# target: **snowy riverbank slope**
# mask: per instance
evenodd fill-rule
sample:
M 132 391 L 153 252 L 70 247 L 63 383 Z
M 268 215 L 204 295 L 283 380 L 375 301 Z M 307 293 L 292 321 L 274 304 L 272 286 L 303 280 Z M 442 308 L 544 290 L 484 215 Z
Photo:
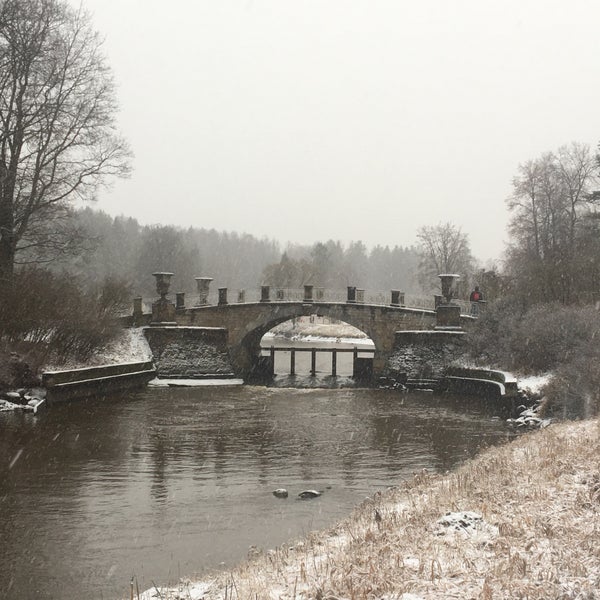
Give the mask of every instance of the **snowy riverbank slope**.
M 600 577 L 600 420 L 564 423 L 523 436 L 502 447 L 494 447 L 447 475 L 416 474 L 412 481 L 366 500 L 348 519 L 328 531 L 310 534 L 306 539 L 262 554 L 237 568 L 201 582 L 182 582 L 174 588 L 146 591 L 139 599 L 215 600 L 230 597 L 242 600 L 375 598 L 383 600 L 401 599 L 406 600 L 452 598 L 600 599 Z
M 140 362 L 152 360 L 152 353 L 146 339 L 142 328 L 125 328 L 119 334 L 111 343 L 84 361 L 78 361 L 75 359 L 45 364 L 42 370 L 47 371 L 63 370 L 131 362 Z

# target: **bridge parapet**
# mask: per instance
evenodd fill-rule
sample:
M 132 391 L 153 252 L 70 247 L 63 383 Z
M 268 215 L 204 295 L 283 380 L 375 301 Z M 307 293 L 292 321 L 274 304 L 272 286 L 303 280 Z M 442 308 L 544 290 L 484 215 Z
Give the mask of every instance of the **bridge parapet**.
M 318 287 L 312 287 L 312 297 L 306 298 L 306 289 L 286 288 L 265 286 L 261 288 L 230 289 L 224 288 L 200 294 L 189 294 L 181 292 L 176 293 L 178 309 L 185 309 L 223 304 L 222 300 L 226 298 L 228 304 L 249 304 L 263 302 L 297 302 L 322 303 L 350 303 L 381 306 L 397 306 L 427 310 L 436 310 L 436 297 L 411 294 L 407 294 L 398 290 L 384 291 L 373 291 L 357 289 L 355 299 L 348 301 L 348 290 L 337 290 Z M 150 312 L 154 299 L 143 298 L 134 298 L 134 312 L 141 314 Z M 471 314 L 471 303 L 467 301 L 455 300 L 453 302 L 459 305 L 461 314 L 466 315 Z M 265 288 L 268 288 L 267 301 L 265 297 Z M 221 303 L 219 296 L 219 290 L 227 290 L 221 293 Z
M 434 337 L 421 338 L 419 346 L 430 346 L 433 341 L 442 348 L 452 349 L 452 345 L 445 343 L 451 338 L 439 336 L 445 330 L 452 329 L 454 333 L 462 333 L 462 325 L 474 318 L 468 315 L 470 304 L 453 303 L 450 293 L 446 293 L 446 304 L 437 305 L 434 297 L 425 298 L 407 295 L 399 290 L 384 292 L 371 292 L 349 285 L 345 291 L 325 289 L 308 284 L 302 289 L 274 288 L 264 285 L 258 290 L 239 290 L 229 295 L 227 287 L 219 287 L 216 295 L 210 289 L 211 277 L 196 277 L 198 295 L 186 297 L 185 292 L 175 292 L 175 304 L 167 298 L 172 272 L 156 272 L 157 290 L 161 298 L 151 304 L 152 310 L 149 315 L 141 298 L 135 298 L 133 317 L 128 319 L 128 324 L 150 325 L 147 334 L 163 372 L 171 368 L 178 372 L 186 365 L 196 372 L 209 367 L 198 362 L 207 352 L 222 360 L 217 367 L 223 371 L 229 364 L 237 376 L 245 377 L 253 372 L 260 360 L 260 345 L 262 337 L 276 325 L 298 317 L 316 314 L 350 324 L 363 332 L 372 340 L 375 347 L 372 362 L 372 372 L 375 377 L 392 366 L 398 332 L 433 333 Z M 452 321 L 447 323 L 439 316 L 442 308 L 452 309 Z M 220 332 L 218 345 L 213 339 L 216 331 Z M 419 363 L 431 363 L 426 355 Z M 188 365 L 190 355 L 195 359 Z

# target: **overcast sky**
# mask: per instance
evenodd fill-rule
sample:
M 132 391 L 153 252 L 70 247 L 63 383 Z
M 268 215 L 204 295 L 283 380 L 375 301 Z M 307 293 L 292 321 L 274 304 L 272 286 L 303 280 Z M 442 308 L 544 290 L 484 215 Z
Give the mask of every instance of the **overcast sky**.
M 596 146 L 600 137 L 600 1 L 531 0 L 295 0 L 82 0 L 93 16 L 94 26 L 106 36 L 105 49 L 117 80 L 121 127 L 135 154 L 133 176 L 100 193 L 97 207 L 110 213 L 134 216 L 144 224 L 157 223 L 213 228 L 302 243 L 328 240 L 362 240 L 368 245 L 413 245 L 418 227 L 450 221 L 468 234 L 474 254 L 482 260 L 500 257 L 506 239 L 507 199 L 518 164 L 574 140 Z

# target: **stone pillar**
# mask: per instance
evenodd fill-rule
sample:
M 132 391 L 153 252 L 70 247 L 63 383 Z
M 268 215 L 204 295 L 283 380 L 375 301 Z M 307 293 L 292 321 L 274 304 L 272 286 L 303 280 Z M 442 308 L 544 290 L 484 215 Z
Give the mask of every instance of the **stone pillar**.
M 197 277 L 195 278 L 197 285 L 198 300 L 195 306 L 203 306 L 208 304 L 209 290 L 210 284 L 214 278 L 206 277 Z
M 262 285 L 264 286 L 261 286 L 261 298 L 260 302 L 270 302 L 270 286 L 266 285 Z
M 460 322 L 460 308 L 458 305 L 450 304 L 441 304 L 436 311 L 436 329 L 440 328 L 456 330 L 461 329 Z
M 142 297 L 135 297 L 133 300 L 133 315 L 134 321 L 136 321 L 140 320 L 143 315 L 143 312 Z
M 240 289 L 238 292 L 238 297 L 237 302 L 240 303 L 245 303 L 245 291 L 244 289 Z
M 351 286 L 347 286 L 347 303 L 356 303 L 356 287 Z
M 442 294 L 444 301 L 436 307 L 436 329 L 444 329 L 457 330 L 461 329 L 460 324 L 460 307 L 452 303 L 455 281 L 459 278 L 459 274 L 439 274 L 441 282 Z
M 170 272 L 157 272 L 152 274 L 156 279 L 156 288 L 160 298 L 152 306 L 152 320 L 151 325 L 176 325 L 175 318 L 175 306 L 167 298 L 169 290 L 171 278 L 174 274 Z
M 185 292 L 177 292 L 176 295 L 176 310 L 184 310 L 185 308 Z
M 332 370 L 331 374 L 333 377 L 337 377 L 337 352 L 335 348 L 333 348 L 332 351 L 332 364 L 331 368 Z
M 324 288 L 320 287 L 316 288 L 315 289 L 315 297 L 316 301 L 323 301 L 325 296 L 325 292 Z
M 229 304 L 228 303 L 227 295 L 228 289 L 228 288 L 219 288 L 218 291 L 218 305 L 220 306 Z
M 295 375 L 295 350 L 293 347 L 290 351 L 290 375 Z
M 356 289 L 356 302 L 359 303 L 364 303 L 365 294 L 365 290 L 363 289 Z
M 391 306 L 399 307 L 400 306 L 404 306 L 405 302 L 405 294 L 402 292 L 398 290 L 392 290 L 391 293 Z
M 313 285 L 304 285 L 304 297 L 303 301 L 306 302 L 312 302 L 313 300 Z

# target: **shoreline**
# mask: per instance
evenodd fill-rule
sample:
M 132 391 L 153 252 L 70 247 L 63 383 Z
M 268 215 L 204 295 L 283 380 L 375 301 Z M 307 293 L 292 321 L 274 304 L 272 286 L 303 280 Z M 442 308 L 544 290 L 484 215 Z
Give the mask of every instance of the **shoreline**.
M 216 573 L 197 582 L 186 580 L 173 587 L 146 590 L 138 599 L 189 600 L 213 600 L 226 597 L 244 599 L 307 599 L 378 598 L 388 600 L 427 600 L 437 598 L 526 598 L 583 598 L 590 600 L 600 597 L 600 419 L 564 423 L 526 434 L 502 446 L 490 448 L 447 474 L 418 473 L 410 480 L 364 501 L 351 515 L 328 530 L 313 532 L 303 539 L 262 553 L 230 570 Z

